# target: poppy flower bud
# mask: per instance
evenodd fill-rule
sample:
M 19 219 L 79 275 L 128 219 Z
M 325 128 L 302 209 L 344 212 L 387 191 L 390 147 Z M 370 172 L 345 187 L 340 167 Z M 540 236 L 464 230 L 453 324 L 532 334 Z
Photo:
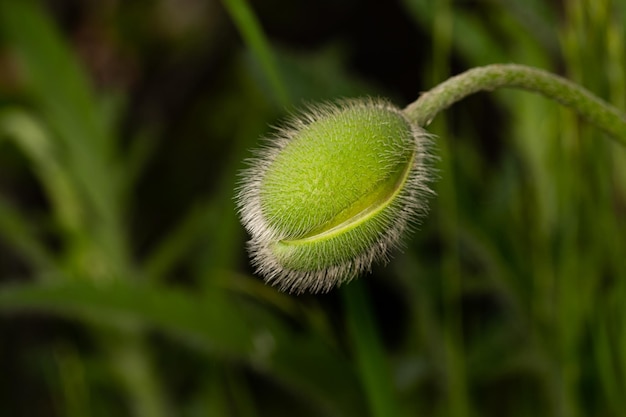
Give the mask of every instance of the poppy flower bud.
M 371 268 L 372 262 L 388 260 L 390 251 L 397 246 L 405 229 L 426 212 L 425 197 L 429 192 L 428 153 L 429 135 L 421 128 L 410 121 L 401 110 L 386 101 L 365 99 L 311 107 L 275 134 L 250 162 L 250 167 L 241 174 L 243 178 L 237 194 L 237 204 L 242 222 L 251 236 L 248 245 L 253 264 L 267 282 L 289 292 L 325 292 Z

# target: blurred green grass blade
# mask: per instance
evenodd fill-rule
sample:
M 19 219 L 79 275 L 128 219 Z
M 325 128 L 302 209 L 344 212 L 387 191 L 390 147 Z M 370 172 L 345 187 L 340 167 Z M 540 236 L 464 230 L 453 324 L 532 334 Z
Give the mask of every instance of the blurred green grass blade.
M 206 398 L 203 407 L 204 414 L 210 416 L 227 416 L 232 415 L 232 411 L 230 410 L 228 398 L 228 390 L 224 380 L 224 375 L 223 366 L 216 364 L 210 371 L 206 377 L 207 379 L 205 393 Z
M 57 218 L 62 228 L 70 232 L 80 231 L 83 223 L 84 207 L 76 189 L 75 184 L 68 173 L 64 162 L 60 156 L 58 148 L 43 125 L 35 118 L 23 111 L 15 109 L 8 109 L 0 113 L 0 136 L 6 135 L 26 156 L 30 161 L 34 171 L 44 188 Z
M 255 402 L 248 383 L 240 372 L 230 369 L 225 369 L 225 378 L 231 394 L 234 399 L 234 407 L 237 412 L 237 416 L 244 417 L 259 417 L 259 414 L 256 409 Z
M 358 280 L 341 289 L 347 312 L 347 326 L 353 345 L 354 352 L 364 388 L 367 394 L 367 398 L 371 415 L 375 417 L 399 416 L 395 396 L 395 387 L 382 345 L 376 329 L 370 303 L 362 281 Z
M 191 208 L 188 213 L 184 215 L 182 219 L 166 237 L 162 238 L 157 246 L 150 254 L 144 263 L 143 270 L 145 274 L 149 279 L 158 281 L 164 279 L 168 274 L 207 230 L 205 226 L 206 222 L 212 218 L 215 212 L 213 203 L 199 203 Z
M 529 36 L 535 39 L 542 50 L 546 53 L 554 55 L 559 53 L 559 47 L 557 39 L 557 29 L 553 23 L 556 19 L 557 8 L 550 7 L 550 3 L 542 0 L 501 0 L 497 3 L 511 17 L 517 21 L 521 29 L 516 33 L 520 34 L 524 33 Z
M 194 297 L 181 291 L 154 286 L 144 286 L 116 283 L 105 285 L 95 285 L 81 281 L 65 281 L 61 283 L 32 284 L 16 286 L 6 286 L 0 290 L 0 312 L 45 312 L 90 323 L 94 322 L 124 327 L 145 323 L 174 334 L 192 345 L 199 344 L 210 351 L 241 357 L 247 355 L 251 348 L 250 331 L 241 313 L 220 293 L 209 294 L 204 297 Z
M 85 74 L 73 54 L 65 44 L 59 32 L 37 4 L 31 0 L 17 1 L 0 0 L 0 30 L 3 34 L 10 49 L 15 52 L 20 59 L 19 64 L 24 73 L 29 93 L 55 133 L 54 138 L 59 140 L 62 145 L 62 151 L 67 154 L 68 170 L 81 187 L 81 191 L 92 205 L 96 215 L 105 223 L 115 222 L 113 210 L 117 198 L 114 186 L 118 173 L 111 164 L 111 157 L 113 142 L 99 113 L 97 103 Z
M 106 359 L 117 382 L 122 386 L 127 393 L 132 410 L 132 415 L 136 417 L 168 417 L 172 415 L 168 394 L 161 385 L 161 381 L 157 376 L 158 372 L 153 362 L 149 342 L 144 333 L 133 328 L 124 329 L 110 327 L 106 328 L 101 326 L 97 336 L 101 347 L 106 353 Z
M 50 120 L 59 130 L 67 144 L 75 151 L 88 153 L 94 150 L 106 152 L 109 144 L 102 121 L 99 116 L 95 100 L 89 82 L 75 57 L 65 44 L 58 31 L 40 8 L 31 0 L 14 1 L 5 0 L 0 3 L 0 21 L 10 46 L 14 48 L 22 60 L 23 68 L 33 94 Z
M 278 103 L 284 108 L 289 106 L 290 102 L 289 95 L 284 85 L 268 42 L 262 30 L 261 26 L 246 0 L 222 0 L 223 4 L 237 28 L 245 42 L 257 58 L 263 69 Z
M 360 382 L 353 368 L 348 360 L 319 338 L 284 330 L 272 332 L 272 339 L 275 349 L 271 356 L 255 360 L 255 368 L 278 380 L 287 388 L 318 407 L 325 412 L 320 415 L 337 416 L 362 416 L 367 415 L 367 411 L 364 394 L 360 388 Z
M 90 405 L 90 397 L 89 388 L 87 380 L 87 371 L 84 361 L 74 347 L 75 346 L 65 343 L 57 346 L 52 354 L 58 371 L 58 377 L 54 382 L 54 389 L 58 390 L 60 399 L 57 402 L 57 414 L 68 417 L 85 417 L 93 415 Z
M 34 229 L 32 222 L 26 219 L 18 209 L 14 207 L 5 199 L 0 197 L 0 238 L 21 256 L 28 264 L 36 269 L 41 273 L 46 273 L 55 272 L 57 267 L 53 256 L 42 243 L 40 238 Z
M 602 394 L 606 402 L 611 405 L 617 410 L 623 406 L 623 396 L 619 393 L 624 391 L 620 389 L 620 369 L 619 356 L 614 353 L 615 346 L 619 343 L 612 343 L 611 334 L 607 321 L 600 319 L 598 325 L 593 329 L 595 342 L 594 347 L 595 365 L 597 365 L 599 376 L 599 380 L 602 385 Z M 602 313 L 606 314 L 607 308 L 603 308 Z
M 45 313 L 90 324 L 94 323 L 107 325 L 124 330 L 131 330 L 144 325 L 166 332 L 188 346 L 218 357 L 248 363 L 256 370 L 282 383 L 285 387 L 334 416 L 363 415 L 362 397 L 354 371 L 342 356 L 321 339 L 313 334 L 295 332 L 268 311 L 255 308 L 239 308 L 225 293 L 217 291 L 199 296 L 157 285 L 143 286 L 112 282 L 107 285 L 96 285 L 82 281 L 65 281 L 52 283 L 6 286 L 0 290 L 0 313 Z
M 461 9 L 454 11 L 451 17 L 454 30 L 453 48 L 468 61 L 469 65 L 482 65 L 495 62 L 506 61 L 506 51 L 499 45 L 490 32 L 488 27 L 479 18 Z M 436 2 L 428 0 L 403 0 L 402 3 L 412 19 L 420 26 L 429 31 L 436 30 L 433 26 L 437 13 Z
M 119 186 L 123 187 L 121 191 L 121 197 L 125 199 L 123 206 L 128 204 L 128 199 L 132 197 L 135 189 L 143 174 L 156 152 L 158 143 L 156 129 L 147 128 L 131 138 L 128 148 L 125 149 L 124 166 L 124 182 Z

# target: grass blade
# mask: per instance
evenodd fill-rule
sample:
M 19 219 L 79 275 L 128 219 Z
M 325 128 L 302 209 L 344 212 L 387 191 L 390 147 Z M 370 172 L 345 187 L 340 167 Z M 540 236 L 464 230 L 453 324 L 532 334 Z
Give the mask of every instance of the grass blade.
M 290 104 L 290 99 L 287 91 L 283 83 L 267 40 L 256 17 L 245 0 L 223 0 L 222 2 L 247 45 L 259 61 L 263 69 L 270 84 L 271 90 L 276 96 L 278 103 L 285 108 Z

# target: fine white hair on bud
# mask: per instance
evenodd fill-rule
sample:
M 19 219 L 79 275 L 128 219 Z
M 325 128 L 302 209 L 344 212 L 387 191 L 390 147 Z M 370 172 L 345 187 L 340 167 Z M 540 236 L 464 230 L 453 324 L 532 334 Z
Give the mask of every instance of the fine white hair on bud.
M 236 202 L 242 223 L 251 236 L 248 246 L 253 265 L 266 282 L 289 292 L 325 292 L 371 268 L 374 262 L 389 260 L 390 252 L 399 245 L 402 234 L 427 212 L 426 202 L 431 178 L 429 159 L 430 135 L 409 120 L 401 110 L 385 100 L 367 98 L 311 106 L 289 120 L 285 126 L 277 130 L 249 162 L 237 191 Z

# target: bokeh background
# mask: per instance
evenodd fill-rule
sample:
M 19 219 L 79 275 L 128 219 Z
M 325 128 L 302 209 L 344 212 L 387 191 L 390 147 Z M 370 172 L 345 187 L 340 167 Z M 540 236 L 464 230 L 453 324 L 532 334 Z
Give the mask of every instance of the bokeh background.
M 510 61 L 540 67 L 574 80 L 621 109 L 626 109 L 626 3 L 622 0 L 338 0 L 221 0 L 0 0 L 0 416 L 135 416 L 139 417 L 196 416 L 625 416 L 626 385 L 626 153 L 624 148 L 555 103 L 525 92 L 507 90 L 470 97 L 439 116 L 428 129 L 435 134 L 436 178 L 430 212 L 389 264 L 329 294 L 294 296 L 277 292 L 253 274 L 245 250 L 246 233 L 238 222 L 233 201 L 238 171 L 272 125 L 303 104 L 342 97 L 383 96 L 403 107 L 449 76 L 474 66 Z

